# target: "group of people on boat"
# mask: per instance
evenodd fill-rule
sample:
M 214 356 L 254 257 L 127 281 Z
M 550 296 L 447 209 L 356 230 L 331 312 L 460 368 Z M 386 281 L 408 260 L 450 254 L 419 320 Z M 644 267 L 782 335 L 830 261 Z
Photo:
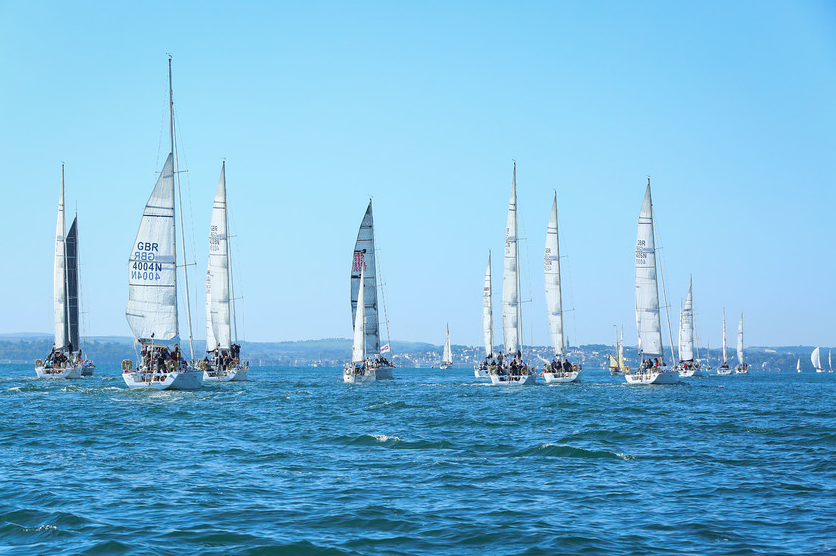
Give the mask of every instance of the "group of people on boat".
M 201 363 L 201 368 L 204 370 L 224 371 L 232 369 L 241 368 L 240 353 L 240 344 L 231 344 L 230 349 L 221 349 L 216 347 L 212 354 L 211 360 L 207 354 Z
M 567 359 L 562 360 L 558 357 L 553 359 L 550 363 L 545 364 L 543 371 L 544 373 L 559 374 L 571 374 L 575 369 L 571 362 Z M 581 366 L 577 364 L 577 370 L 580 370 Z
M 664 361 L 657 357 L 650 359 L 643 359 L 639 368 L 639 372 L 649 371 L 654 369 L 659 368 L 664 366 Z
M 680 361 L 679 367 L 683 370 L 697 369 L 700 366 L 692 360 L 687 360 L 689 361 Z
M 179 345 L 175 345 L 172 350 L 163 345 L 157 345 L 151 346 L 143 344 L 141 351 L 140 369 L 153 372 L 169 372 L 180 369 L 186 370 L 186 360 L 181 357 Z
M 81 360 L 81 350 L 75 354 L 73 354 L 73 347 L 71 341 L 66 346 L 56 349 L 54 342 L 50 352 L 44 362 L 44 368 L 66 368 L 78 364 Z
M 367 373 L 368 371 L 375 370 L 382 365 L 379 363 L 386 360 L 368 357 L 362 362 L 348 362 L 345 367 L 344 372 L 347 374 L 354 374 L 359 375 Z

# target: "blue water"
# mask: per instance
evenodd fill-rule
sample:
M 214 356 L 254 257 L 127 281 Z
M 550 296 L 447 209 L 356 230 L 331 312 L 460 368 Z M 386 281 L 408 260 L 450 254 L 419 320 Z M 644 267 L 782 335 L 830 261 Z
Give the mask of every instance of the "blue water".
M 345 385 L 336 369 L 254 368 L 251 383 L 212 385 L 193 393 L 125 390 L 116 368 L 97 368 L 95 378 L 76 381 L 37 380 L 29 366 L 4 365 L 0 375 L 0 554 L 308 554 L 312 555 L 385 554 L 817 554 L 836 551 L 836 376 L 787 373 L 693 379 L 680 386 L 629 386 L 601 371 L 587 370 L 582 384 L 506 388 L 477 383 L 470 370 L 397 370 L 397 380 L 366 386 Z

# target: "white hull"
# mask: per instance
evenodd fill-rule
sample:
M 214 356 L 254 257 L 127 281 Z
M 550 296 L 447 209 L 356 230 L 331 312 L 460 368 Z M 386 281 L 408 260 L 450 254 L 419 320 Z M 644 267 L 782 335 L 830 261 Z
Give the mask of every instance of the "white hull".
M 38 378 L 63 379 L 79 379 L 82 375 L 82 366 L 80 365 L 70 367 L 61 369 L 46 368 L 42 366 L 34 367 Z
M 122 374 L 122 377 L 128 387 L 132 389 L 177 390 L 187 390 L 191 391 L 200 389 L 202 384 L 202 373 L 199 371 L 188 370 L 186 371 L 181 371 L 158 373 L 146 373 L 142 371 L 127 371 Z
M 475 378 L 484 379 L 489 379 L 489 374 L 487 369 L 483 369 L 475 368 L 474 370 L 474 374 Z
M 568 373 L 563 372 L 557 373 L 544 372 L 543 376 L 547 384 L 552 383 L 563 383 L 578 382 L 580 379 L 580 371 L 572 371 Z
M 493 385 L 531 385 L 536 384 L 536 375 L 532 374 L 518 376 L 502 375 L 491 373 L 490 378 Z
M 213 382 L 246 381 L 248 380 L 248 368 L 242 369 L 234 369 L 222 371 L 211 371 L 207 370 L 203 371 L 203 381 Z
M 376 381 L 378 370 L 371 370 L 360 373 L 354 372 L 350 370 L 345 370 L 343 376 L 344 382 L 351 384 L 370 384 Z
M 720 368 L 716 369 L 716 374 L 719 376 L 728 376 L 732 374 L 732 369 L 730 368 Z
M 693 369 L 688 369 L 678 370 L 680 378 L 690 378 L 695 376 L 695 369 L 691 368 Z
M 647 371 L 641 371 L 624 375 L 628 384 L 675 384 L 679 382 L 679 373 L 671 370 L 651 370 Z

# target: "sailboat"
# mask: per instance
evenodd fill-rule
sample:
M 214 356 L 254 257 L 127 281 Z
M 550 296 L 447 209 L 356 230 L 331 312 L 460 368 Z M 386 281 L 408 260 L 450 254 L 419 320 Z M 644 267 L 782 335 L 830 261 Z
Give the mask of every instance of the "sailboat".
M 77 231 L 76 218 L 72 223 L 69 234 L 65 237 L 64 186 L 64 167 L 62 163 L 62 176 L 57 219 L 54 261 L 54 342 L 50 353 L 43 362 L 39 359 L 35 361 L 35 373 L 40 378 L 54 378 L 79 379 L 82 374 L 81 350 L 75 351 L 79 346 L 78 280 L 76 250 Z
M 187 390 L 200 389 L 202 373 L 191 368 L 180 352 L 179 345 L 175 199 L 175 176 L 177 172 L 174 139 L 174 115 L 171 70 L 171 56 L 169 59 L 170 150 L 144 211 L 128 262 L 129 296 L 126 312 L 126 318 L 136 341 L 142 348 L 136 369 L 128 358 L 122 362 L 123 378 L 128 388 Z M 187 314 L 189 322 L 189 339 L 191 343 L 191 317 Z M 186 289 L 186 307 L 189 314 L 188 293 Z M 185 283 L 187 289 L 188 281 L 186 276 Z
M 565 349 L 563 333 L 563 319 L 560 274 L 559 246 L 557 206 L 556 191 L 548 224 L 544 256 L 545 294 L 548 320 L 554 355 L 553 361 L 544 366 L 543 377 L 547 383 L 555 383 L 574 382 L 579 380 L 581 370 L 578 365 L 572 365 L 565 357 Z
M 351 296 L 352 318 L 356 316 L 361 275 L 364 274 L 365 291 L 365 353 L 376 362 L 377 370 L 376 379 L 393 379 L 392 364 L 381 355 L 390 349 L 390 342 L 381 348 L 380 344 L 377 290 L 375 240 L 371 198 L 360 225 L 354 249 L 351 276 Z
M 800 356 L 797 361 L 797 365 L 796 367 L 797 373 L 802 373 L 801 362 Z
M 615 356 L 608 354 L 610 375 L 620 375 L 625 373 L 630 368 L 625 365 L 623 353 L 623 326 L 621 333 L 621 338 L 619 339 L 617 326 L 615 326 L 616 330 Z
M 486 359 L 474 368 L 474 374 L 476 378 L 485 379 L 489 379 L 489 368 L 496 365 L 493 359 L 493 330 L 492 307 L 492 289 L 491 266 L 491 254 L 489 250 L 488 261 L 484 279 L 483 294 L 483 334 Z
M 726 332 L 725 310 L 723 310 L 723 329 L 722 348 L 723 362 L 717 369 L 716 374 L 722 376 L 726 376 L 731 374 L 732 370 L 728 363 L 727 353 Z
M 831 355 L 831 350 L 828 351 L 828 356 L 829 372 L 833 372 L 832 362 Z
M 209 236 L 209 251 L 207 275 L 207 298 L 206 302 L 207 324 L 206 356 L 202 364 L 204 381 L 244 381 L 248 379 L 249 366 L 240 358 L 240 346 L 236 338 L 234 344 L 232 340 L 233 323 L 235 323 L 234 302 L 230 264 L 230 256 L 231 246 L 229 240 L 227 203 L 225 173 L 224 161 L 214 201 Z
M 443 350 L 442 358 L 442 362 L 440 366 L 440 369 L 444 370 L 452 366 L 453 361 L 451 348 L 451 344 L 449 330 L 449 323 L 447 326 L 446 338 Z
M 811 355 L 811 361 L 816 372 L 819 373 L 827 372 L 822 366 L 820 354 L 820 348 L 816 347 L 813 351 Z
M 519 264 L 518 233 L 516 207 L 516 186 L 515 182 L 516 166 L 514 162 L 506 232 L 503 277 L 502 316 L 505 353 L 504 364 L 502 353 L 498 355 L 496 368 L 491 368 L 489 374 L 492 384 L 503 384 L 526 385 L 535 384 L 535 375 L 522 360 L 521 309 L 519 298 L 519 278 L 518 274 Z
M 628 384 L 671 384 L 679 381 L 679 374 L 664 363 L 659 305 L 659 297 L 657 281 L 655 239 L 650 182 L 649 178 L 638 221 L 635 274 L 636 314 L 639 356 L 641 363 L 637 372 L 625 372 L 625 378 Z
M 743 313 L 741 313 L 738 329 L 737 342 L 736 350 L 737 354 L 738 364 L 735 368 L 735 372 L 738 374 L 744 374 L 748 373 L 748 364 L 744 362 L 743 330 Z
M 354 318 L 352 352 L 352 360 L 345 365 L 343 375 L 344 382 L 355 384 L 367 384 L 375 382 L 378 365 L 376 359 L 366 356 L 367 338 L 367 327 L 368 321 L 366 312 L 367 308 L 365 285 L 366 281 L 365 270 L 361 259 L 359 263 L 360 269 L 357 297 L 357 303 Z
M 689 289 L 681 312 L 680 321 L 679 365 L 677 367 L 681 378 L 693 377 L 702 375 L 700 365 L 695 356 L 695 332 L 693 306 L 693 282 L 691 278 L 689 282 Z

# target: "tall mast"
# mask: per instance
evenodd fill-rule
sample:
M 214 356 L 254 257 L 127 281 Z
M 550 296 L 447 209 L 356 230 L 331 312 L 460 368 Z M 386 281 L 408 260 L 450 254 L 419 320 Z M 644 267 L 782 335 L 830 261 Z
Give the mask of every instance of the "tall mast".
M 183 259 L 184 281 L 186 297 L 186 304 L 188 328 L 190 352 L 191 359 L 194 360 L 194 354 L 191 317 L 190 312 L 190 302 L 186 259 L 182 197 L 179 176 L 179 168 L 175 154 L 175 139 L 174 116 L 172 75 L 172 58 L 169 54 L 169 92 L 170 114 L 170 152 L 172 156 L 172 164 L 173 174 L 176 179 L 178 200 L 180 216 L 180 224 Z M 175 254 L 176 252 L 176 236 L 175 238 Z
M 228 206 L 226 185 L 225 172 L 225 159 L 222 163 L 222 172 L 224 176 L 224 213 L 226 236 L 227 260 L 227 277 L 230 289 L 229 292 L 230 293 L 229 300 L 232 318 L 234 343 L 238 344 L 237 327 L 237 321 L 235 313 L 235 300 L 233 279 L 230 232 L 228 217 Z
M 518 350 L 522 357 L 523 340 L 522 333 L 521 307 L 520 292 L 520 276 L 519 253 L 519 245 L 518 228 L 519 212 L 515 206 L 516 216 L 514 223 L 515 224 L 514 235 L 514 241 L 516 245 L 515 252 L 516 283 L 517 299 L 516 309 L 517 315 L 518 349 Z M 516 163 L 514 159 L 513 166 L 513 180 L 516 184 Z M 515 190 L 515 198 L 516 196 L 516 188 Z M 515 199 L 515 204 L 516 206 L 516 197 Z
M 66 227 L 62 231 L 62 245 L 64 262 L 63 269 L 63 281 L 64 297 L 65 301 L 64 306 L 64 321 L 63 325 L 64 329 L 65 341 L 68 346 L 71 342 L 69 320 L 69 292 L 68 275 L 67 262 Z M 62 161 L 61 203 L 61 210 L 65 213 L 64 200 L 64 191 L 65 187 L 64 174 L 64 164 Z M 72 346 L 77 350 L 79 346 Z

